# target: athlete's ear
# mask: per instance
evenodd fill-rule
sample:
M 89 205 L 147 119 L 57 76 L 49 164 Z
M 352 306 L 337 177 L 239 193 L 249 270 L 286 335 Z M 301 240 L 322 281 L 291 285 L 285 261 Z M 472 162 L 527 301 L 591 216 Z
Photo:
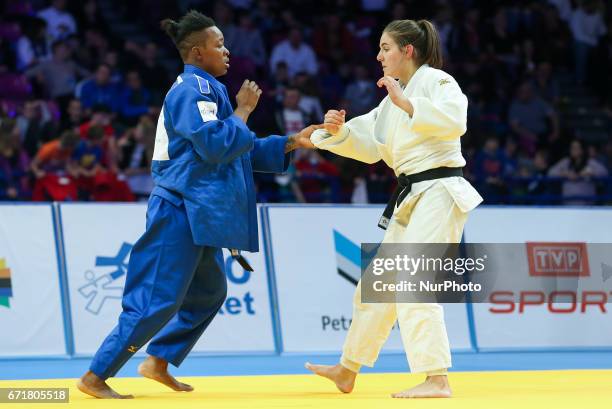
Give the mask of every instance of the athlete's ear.
M 405 49 L 406 56 L 409 58 L 412 58 L 414 53 L 414 46 L 410 44 L 408 44 Z

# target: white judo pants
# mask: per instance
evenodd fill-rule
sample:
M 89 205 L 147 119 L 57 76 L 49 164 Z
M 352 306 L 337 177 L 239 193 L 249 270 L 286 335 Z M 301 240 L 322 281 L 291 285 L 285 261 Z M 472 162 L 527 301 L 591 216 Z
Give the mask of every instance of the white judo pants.
M 373 366 L 396 320 L 398 321 L 403 344 L 412 373 L 426 372 L 430 375 L 443 374 L 451 365 L 450 348 L 444 320 L 443 308 L 437 303 L 361 303 L 361 281 L 354 294 L 352 322 L 343 349 L 341 364 L 356 373 L 361 365 Z M 467 215 L 458 208 L 452 197 L 442 183 L 434 183 L 430 188 L 419 194 L 408 198 L 395 209 L 382 243 L 460 243 Z

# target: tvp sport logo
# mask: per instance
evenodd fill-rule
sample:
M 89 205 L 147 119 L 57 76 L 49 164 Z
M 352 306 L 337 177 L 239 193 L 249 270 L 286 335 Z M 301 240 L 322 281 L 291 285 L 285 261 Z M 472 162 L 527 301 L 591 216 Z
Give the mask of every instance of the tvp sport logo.
M 12 294 L 11 275 L 11 270 L 7 267 L 5 258 L 0 258 L 0 306 L 10 308 L 10 298 L 14 295 Z
M 97 273 L 90 270 L 86 271 L 84 275 L 87 282 L 77 290 L 87 301 L 85 309 L 89 312 L 95 315 L 99 314 L 107 300 L 116 299 L 121 299 L 123 294 L 123 284 L 119 279 L 125 276 L 127 272 L 128 261 L 128 257 L 133 246 L 124 242 L 115 256 L 96 256 L 95 267 L 105 271 Z
M 529 276 L 568 277 L 587 277 L 590 275 L 586 243 L 532 243 L 526 243 L 529 266 Z

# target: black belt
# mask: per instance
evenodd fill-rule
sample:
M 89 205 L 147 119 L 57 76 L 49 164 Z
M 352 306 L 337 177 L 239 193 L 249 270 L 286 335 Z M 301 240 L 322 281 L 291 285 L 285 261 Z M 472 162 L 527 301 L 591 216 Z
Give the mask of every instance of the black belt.
M 253 269 L 245 258 L 241 255 L 240 250 L 234 249 L 229 249 L 231 255 L 234 259 L 236 261 L 242 266 L 244 270 L 252 272 L 254 270 Z
M 386 230 L 394 211 L 395 206 L 400 204 L 403 200 L 411 191 L 412 184 L 424 181 L 457 176 L 462 177 L 463 175 L 462 168 L 439 167 L 410 175 L 401 174 L 398 178 L 398 184 L 387 205 L 378 223 L 379 228 Z

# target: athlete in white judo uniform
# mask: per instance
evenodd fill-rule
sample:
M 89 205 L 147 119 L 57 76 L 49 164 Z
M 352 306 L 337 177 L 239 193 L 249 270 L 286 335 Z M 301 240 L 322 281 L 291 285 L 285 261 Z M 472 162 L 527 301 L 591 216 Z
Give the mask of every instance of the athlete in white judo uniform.
M 325 118 L 325 128 L 314 132 L 310 139 L 318 148 L 368 163 L 374 163 L 382 159 L 398 175 L 425 175 L 425 179 L 408 186 L 409 193 L 399 200 L 389 220 L 381 220 L 381 226 L 387 229 L 382 243 L 460 243 L 468 212 L 476 207 L 483 199 L 460 174 L 466 162 L 461 153 L 460 137 L 465 133 L 468 101 L 453 77 L 438 68 L 442 65 L 439 39 L 434 27 L 427 21 L 400 20 L 390 23 L 383 32 L 377 59 L 382 65 L 385 76 L 378 81 L 378 87 L 385 86 L 389 94 L 370 112 L 344 123 L 344 111 L 329 111 Z M 306 364 L 307 368 L 334 381 L 341 391 L 350 393 L 361 365 L 373 365 L 394 324 L 397 319 L 412 372 L 428 374 L 425 382 L 413 388 L 393 395 L 397 397 L 449 397 L 451 392 L 446 373 L 451 364 L 450 349 L 441 305 L 431 303 L 362 303 L 360 282 L 355 293 L 352 323 L 346 339 L 340 364 L 332 366 Z M 428 179 L 432 172 L 438 174 Z

